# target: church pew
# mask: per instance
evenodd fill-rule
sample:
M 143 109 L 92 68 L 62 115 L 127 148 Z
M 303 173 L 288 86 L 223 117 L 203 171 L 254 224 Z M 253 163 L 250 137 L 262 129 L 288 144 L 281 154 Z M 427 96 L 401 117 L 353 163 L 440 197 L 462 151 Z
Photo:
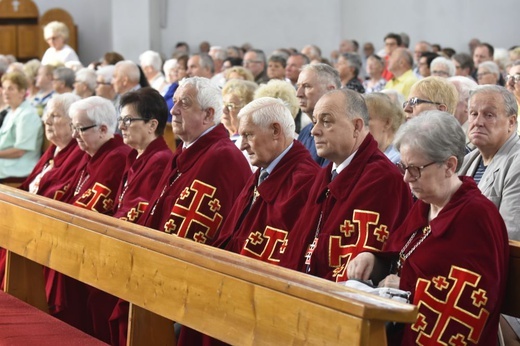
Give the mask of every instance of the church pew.
M 281 268 L 142 227 L 0 185 L 0 246 L 10 250 L 6 279 L 6 291 L 24 300 L 41 301 L 41 290 L 34 280 L 42 280 L 42 275 L 21 275 L 22 271 L 41 272 L 42 264 L 130 302 L 136 307 L 132 312 L 129 344 L 165 344 L 172 335 L 172 321 L 176 321 L 231 344 L 303 344 L 386 345 L 385 326 L 386 321 L 410 323 L 416 319 L 416 307 L 376 297 L 324 280 Z M 17 273 L 12 272 L 16 263 Z

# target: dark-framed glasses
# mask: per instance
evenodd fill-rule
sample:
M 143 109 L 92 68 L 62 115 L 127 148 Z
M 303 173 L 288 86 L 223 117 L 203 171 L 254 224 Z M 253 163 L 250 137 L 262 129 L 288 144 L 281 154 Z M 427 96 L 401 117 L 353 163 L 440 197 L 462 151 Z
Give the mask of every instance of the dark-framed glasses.
M 407 107 L 407 106 L 414 107 L 417 105 L 424 103 L 430 104 L 441 105 L 441 103 L 435 102 L 428 100 L 422 99 L 415 97 L 414 97 L 404 102 L 403 105 L 403 109 Z
M 512 78 L 516 84 L 517 83 L 520 82 L 520 74 L 510 75 L 508 73 L 507 78 L 508 83 Z
M 420 178 L 422 170 L 427 167 L 436 163 L 435 161 L 421 166 L 410 165 L 406 166 L 402 162 L 398 162 L 396 165 L 401 173 L 402 173 L 404 177 L 405 174 L 407 170 L 409 174 L 409 175 L 416 180 Z
M 99 126 L 96 124 L 82 127 L 76 126 L 71 123 L 70 126 L 71 130 L 74 132 L 82 133 L 88 130 L 97 126 Z
M 137 121 L 140 120 L 145 121 L 149 119 L 141 118 L 133 118 L 129 116 L 123 116 L 125 117 L 120 117 L 118 118 L 118 122 L 119 124 L 122 123 L 126 126 L 130 126 L 133 121 Z

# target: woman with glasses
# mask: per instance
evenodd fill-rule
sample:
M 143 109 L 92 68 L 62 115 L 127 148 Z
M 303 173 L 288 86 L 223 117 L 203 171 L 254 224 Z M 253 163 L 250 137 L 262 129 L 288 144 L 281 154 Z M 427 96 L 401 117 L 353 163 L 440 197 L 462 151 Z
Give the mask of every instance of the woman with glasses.
M 520 110 L 520 60 L 518 60 L 513 62 L 513 64 L 510 69 L 506 81 L 506 88 L 514 94 L 516 101 Z M 517 130 L 520 135 L 520 125 Z
M 172 117 L 169 112 L 173 107 L 173 96 L 175 92 L 179 86 L 180 81 L 187 77 L 187 70 L 188 68 L 187 63 L 189 58 L 188 55 L 181 55 L 174 59 L 170 59 L 166 61 L 163 68 L 166 80 L 169 85 L 167 90 L 164 95 L 164 99 L 166 100 L 168 112 L 168 122 L 171 123 Z
M 417 116 L 422 112 L 429 110 L 436 110 L 445 111 L 451 114 L 454 114 L 458 100 L 458 94 L 456 88 L 445 78 L 431 76 L 420 80 L 413 84 L 409 92 L 408 100 L 403 103 L 403 109 L 405 113 L 406 121 Z
M 168 109 L 166 103 L 160 93 L 151 87 L 147 87 L 124 94 L 121 98 L 121 115 L 118 122 L 124 142 L 133 149 L 127 158 L 126 168 L 115 199 L 114 210 L 114 217 L 134 223 L 138 222 L 139 218 L 148 206 L 149 201 L 155 189 L 155 185 L 160 179 L 173 154 L 164 140 L 163 136 L 168 116 Z M 123 300 L 119 300 L 110 317 L 110 329 L 112 344 L 126 345 L 126 339 L 128 323 L 128 303 Z
M 8 106 L 0 131 L 0 183 L 10 183 L 18 185 L 23 182 L 33 169 L 37 163 L 40 157 L 43 138 L 43 133 L 42 124 L 35 108 L 25 99 L 28 86 L 28 82 L 26 76 L 21 72 L 11 72 L 3 75 L 1 79 L 3 101 Z
M 69 61 L 80 61 L 75 51 L 67 43 L 69 36 L 69 32 L 68 28 L 63 22 L 53 21 L 44 26 L 44 37 L 49 46 L 42 58 L 41 63 L 42 65 L 53 64 L 51 65 L 64 64 Z
M 239 139 L 238 128 L 238 113 L 244 106 L 253 100 L 257 85 L 256 83 L 242 80 L 231 80 L 225 84 L 222 90 L 222 94 L 224 106 L 221 121 L 230 134 L 230 137 L 234 142 Z
M 131 148 L 124 144 L 122 138 L 114 135 L 117 123 L 116 112 L 112 103 L 107 99 L 97 96 L 92 96 L 73 103 L 70 108 L 72 137 L 76 140 L 80 149 L 86 153 L 77 164 L 74 176 L 68 189 L 63 196 L 62 201 L 81 208 L 112 216 L 117 193 Z M 117 302 L 117 298 L 89 286 L 74 281 L 58 273 L 54 278 L 47 279 L 47 286 L 51 285 L 57 292 L 57 299 L 67 310 L 63 313 L 84 318 L 77 327 L 105 342 L 110 344 L 110 334 L 108 320 L 113 308 Z M 78 303 L 73 308 L 68 305 L 74 301 Z M 72 294 L 76 295 L 73 299 Z
M 404 326 L 398 335 L 391 335 L 389 339 L 399 345 L 462 343 L 466 344 L 491 345 L 496 344 L 500 311 L 506 283 L 508 259 L 508 239 L 505 225 L 496 207 L 483 195 L 471 178 L 456 176 L 465 154 L 465 136 L 457 120 L 450 114 L 438 111 L 430 111 L 405 123 L 398 132 L 394 143 L 401 155 L 401 161 L 398 165 L 411 189 L 418 200 L 401 226 L 392 232 L 382 252 L 377 254 L 366 252 L 359 254 L 348 266 L 348 275 L 350 279 L 372 280 L 381 287 L 392 287 L 411 292 L 410 301 L 418 307 L 419 316 L 415 323 Z

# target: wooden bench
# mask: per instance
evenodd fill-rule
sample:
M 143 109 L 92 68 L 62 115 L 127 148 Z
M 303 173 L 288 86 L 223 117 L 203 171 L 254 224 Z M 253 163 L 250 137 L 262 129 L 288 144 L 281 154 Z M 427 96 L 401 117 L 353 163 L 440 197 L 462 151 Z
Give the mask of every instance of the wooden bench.
M 174 344 L 171 320 L 175 321 L 232 344 L 279 344 L 386 345 L 385 321 L 412 323 L 416 317 L 416 307 L 380 298 L 341 286 L 331 282 L 275 266 L 118 220 L 0 185 L 0 246 L 9 249 L 6 280 L 6 292 L 45 309 L 42 281 L 42 264 L 132 303 L 128 343 L 132 345 Z

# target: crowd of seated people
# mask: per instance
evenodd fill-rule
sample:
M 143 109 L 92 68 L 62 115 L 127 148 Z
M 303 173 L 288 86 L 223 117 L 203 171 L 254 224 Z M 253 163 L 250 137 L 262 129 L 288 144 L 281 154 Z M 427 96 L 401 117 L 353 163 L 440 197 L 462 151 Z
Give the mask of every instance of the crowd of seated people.
M 359 279 L 411 292 L 410 302 L 418 306 L 421 320 L 389 334 L 390 344 L 449 344 L 451 335 L 460 335 L 460 342 L 486 345 L 496 341 L 507 270 L 507 239 L 520 240 L 520 141 L 518 123 L 520 96 L 520 47 L 504 51 L 474 39 L 466 53 L 419 40 L 411 51 L 407 35 L 389 33 L 381 40 L 385 48 L 378 52 L 368 41 L 360 54 L 357 40 L 344 40 L 328 60 L 317 44 L 307 45 L 300 50 L 284 47 L 269 53 L 253 46 L 212 46 L 205 41 L 194 54 L 185 42 L 179 42 L 170 58 L 151 50 L 143 52 L 137 61 L 126 60 L 123 53 L 109 52 L 85 68 L 67 42 L 68 32 L 65 25 L 54 21 L 45 27 L 44 34 L 49 47 L 41 61 L 17 62 L 11 57 L 0 55 L 0 183 L 160 231 L 337 282 Z M 113 345 L 126 345 L 128 303 L 45 268 L 51 314 Z M 482 326 L 477 333 L 455 321 L 436 324 L 428 300 L 443 300 L 435 285 L 441 276 L 451 289 L 462 274 L 482 277 L 474 286 L 489 298 L 477 308 L 470 306 L 471 291 L 459 291 L 463 308 L 479 317 Z M 219 343 L 184 326 L 180 333 L 179 345 Z M 179 144 L 173 153 L 163 137 L 165 130 L 172 131 Z M 501 328 L 520 330 L 518 320 L 507 317 Z M 0 248 L 1 277 L 6 253 Z

